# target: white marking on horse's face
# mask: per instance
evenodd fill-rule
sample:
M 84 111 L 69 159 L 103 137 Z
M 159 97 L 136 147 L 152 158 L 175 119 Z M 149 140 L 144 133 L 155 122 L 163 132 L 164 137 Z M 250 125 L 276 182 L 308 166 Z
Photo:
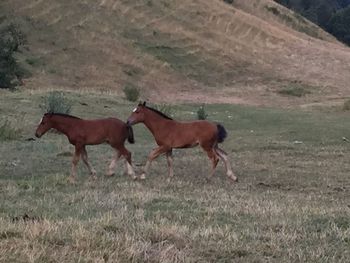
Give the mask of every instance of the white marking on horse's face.
M 44 118 L 41 118 L 38 124 L 39 125 L 40 125 L 43 119 Z
M 135 112 L 137 111 L 137 108 L 136 108 L 132 111 Z

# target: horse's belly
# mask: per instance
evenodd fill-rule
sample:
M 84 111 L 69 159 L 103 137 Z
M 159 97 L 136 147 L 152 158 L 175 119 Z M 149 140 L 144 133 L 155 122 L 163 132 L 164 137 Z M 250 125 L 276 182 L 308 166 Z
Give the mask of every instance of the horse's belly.
M 86 144 L 92 145 L 96 145 L 108 142 L 108 138 L 105 136 L 89 136 L 86 141 L 88 143 Z
M 173 148 L 191 148 L 197 146 L 198 146 L 199 142 L 194 140 L 194 141 L 181 142 L 177 142 L 173 143 L 172 149 Z

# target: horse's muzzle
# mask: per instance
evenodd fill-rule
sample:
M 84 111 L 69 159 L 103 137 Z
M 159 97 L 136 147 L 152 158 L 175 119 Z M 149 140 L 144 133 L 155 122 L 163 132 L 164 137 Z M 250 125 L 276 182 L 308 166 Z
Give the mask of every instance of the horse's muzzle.
M 42 136 L 36 132 L 35 135 L 38 139 L 39 138 Z

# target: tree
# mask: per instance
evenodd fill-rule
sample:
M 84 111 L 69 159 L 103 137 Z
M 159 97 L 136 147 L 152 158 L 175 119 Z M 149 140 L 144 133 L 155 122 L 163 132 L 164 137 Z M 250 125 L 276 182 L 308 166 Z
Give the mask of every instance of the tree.
M 19 51 L 19 47 L 25 44 L 26 40 L 24 34 L 20 31 L 18 26 L 12 23 L 4 26 L 0 26 L 0 88 L 14 88 L 21 80 L 25 73 L 23 69 L 19 65 L 14 57 L 14 53 Z

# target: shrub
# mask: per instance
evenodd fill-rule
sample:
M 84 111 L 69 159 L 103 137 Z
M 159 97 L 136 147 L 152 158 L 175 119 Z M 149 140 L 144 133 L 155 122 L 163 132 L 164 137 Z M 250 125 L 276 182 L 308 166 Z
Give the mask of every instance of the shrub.
M 18 139 L 21 135 L 21 130 L 14 127 L 13 126 L 11 122 L 7 120 L 6 120 L 1 123 L 0 124 L 0 141 L 13 140 Z
M 26 63 L 32 66 L 36 66 L 40 65 L 41 61 L 41 59 L 39 58 L 28 58 L 24 61 L 26 61 Z
M 206 120 L 208 116 L 208 115 L 205 110 L 204 105 L 202 105 L 202 107 L 201 105 L 197 111 L 197 119 L 200 120 Z
M 349 99 L 345 101 L 343 105 L 343 110 L 345 111 L 349 111 L 350 109 L 350 99 Z
M 66 98 L 62 92 L 54 91 L 55 92 L 50 92 L 48 96 L 46 97 L 44 102 L 40 107 L 47 113 L 58 113 L 69 114 L 71 111 L 72 103 Z
M 286 87 L 285 87 L 278 91 L 279 94 L 291 96 L 300 97 L 304 96 L 311 93 L 311 92 L 301 85 L 299 84 L 293 84 Z
M 129 84 L 124 87 L 123 91 L 127 100 L 132 102 L 136 102 L 139 98 L 140 94 L 139 89 L 135 86 Z
M 279 10 L 274 6 L 265 6 L 266 9 L 271 12 L 275 15 L 277 15 L 277 16 L 281 14 Z
M 160 105 L 155 105 L 152 107 L 159 111 L 172 118 L 174 114 L 174 110 L 172 106 L 168 104 L 158 104 Z

